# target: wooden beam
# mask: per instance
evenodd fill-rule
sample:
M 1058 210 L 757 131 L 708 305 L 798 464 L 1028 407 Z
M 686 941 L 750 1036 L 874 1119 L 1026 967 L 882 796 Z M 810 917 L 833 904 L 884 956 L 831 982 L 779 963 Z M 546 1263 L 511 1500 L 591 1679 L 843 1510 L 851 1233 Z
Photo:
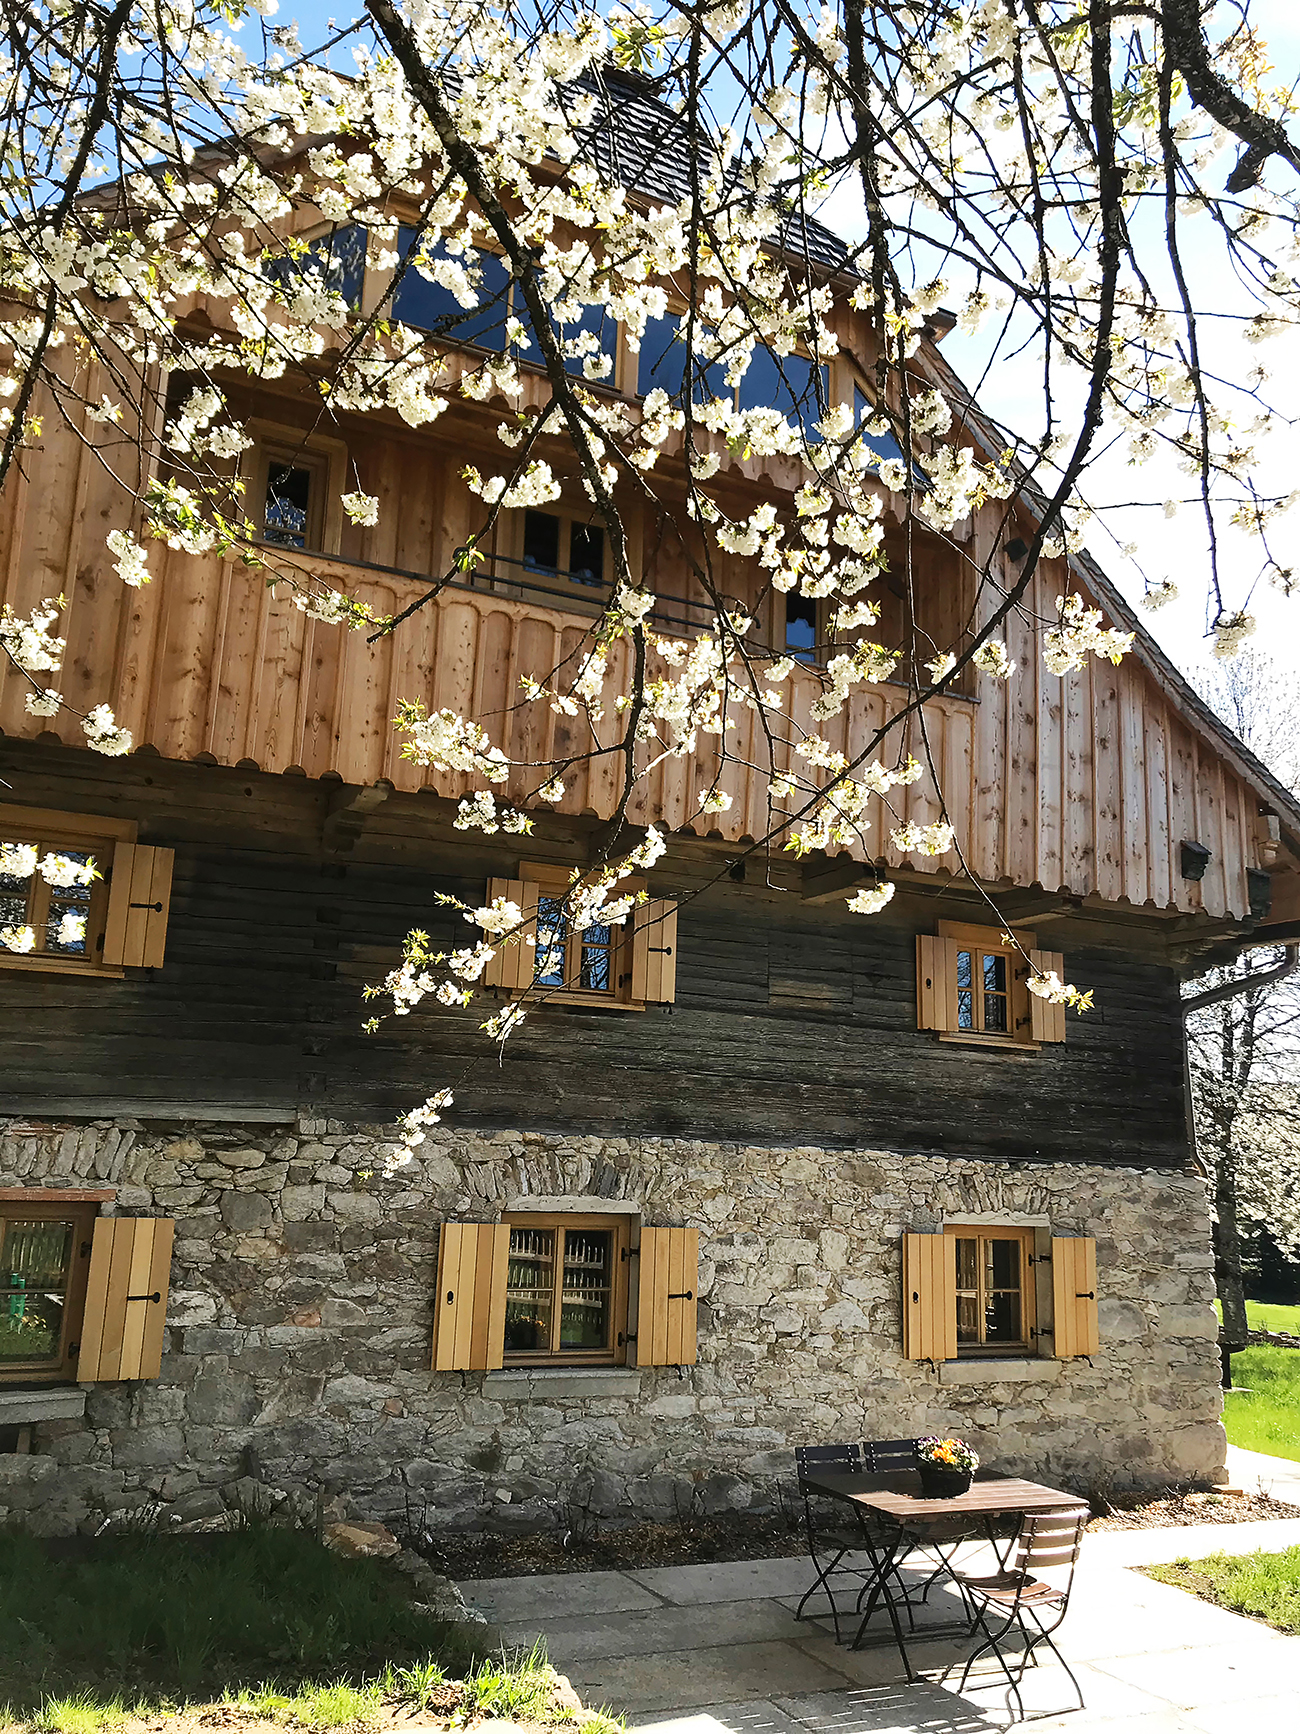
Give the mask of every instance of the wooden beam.
M 369 816 L 387 801 L 393 791 L 391 783 L 379 782 L 372 785 L 344 786 L 336 789 L 330 797 L 321 835 L 322 846 L 330 852 L 349 852 L 354 848 Z
M 850 893 L 859 886 L 875 882 L 876 874 L 862 862 L 842 858 L 811 871 L 805 866 L 801 884 L 801 898 L 807 904 L 820 904 Z

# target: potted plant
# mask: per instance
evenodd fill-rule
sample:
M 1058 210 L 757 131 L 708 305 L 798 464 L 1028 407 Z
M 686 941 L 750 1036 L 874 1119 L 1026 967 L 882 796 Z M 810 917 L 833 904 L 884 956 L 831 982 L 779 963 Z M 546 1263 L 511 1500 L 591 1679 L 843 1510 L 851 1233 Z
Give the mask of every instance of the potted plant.
M 969 1490 L 974 1470 L 979 1464 L 978 1454 L 961 1439 L 932 1437 L 917 1440 L 914 1450 L 921 1481 L 922 1495 L 929 1498 L 954 1498 Z

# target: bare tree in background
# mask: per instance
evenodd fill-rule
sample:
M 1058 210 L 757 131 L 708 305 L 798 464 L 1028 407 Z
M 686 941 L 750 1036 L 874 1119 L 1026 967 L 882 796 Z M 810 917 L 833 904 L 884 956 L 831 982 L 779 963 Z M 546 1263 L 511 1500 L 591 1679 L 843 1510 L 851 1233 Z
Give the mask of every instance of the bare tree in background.
M 1239 983 L 1241 992 L 1188 1014 L 1188 1051 L 1198 1153 L 1212 1179 L 1215 1204 L 1214 1245 L 1218 1294 L 1222 1309 L 1221 1345 L 1225 1359 L 1225 1384 L 1230 1383 L 1229 1357 L 1247 1345 L 1242 1240 L 1249 1226 L 1265 1228 L 1285 1256 L 1300 1257 L 1300 975 L 1276 975 L 1287 954 L 1271 947 L 1254 950 L 1186 985 L 1186 997 Z M 1295 673 L 1252 646 L 1231 663 L 1218 667 L 1202 686 L 1203 696 L 1262 761 L 1293 789 L 1300 785 L 1300 747 L 1296 727 L 1300 689 Z M 1273 977 L 1249 987 L 1254 977 Z

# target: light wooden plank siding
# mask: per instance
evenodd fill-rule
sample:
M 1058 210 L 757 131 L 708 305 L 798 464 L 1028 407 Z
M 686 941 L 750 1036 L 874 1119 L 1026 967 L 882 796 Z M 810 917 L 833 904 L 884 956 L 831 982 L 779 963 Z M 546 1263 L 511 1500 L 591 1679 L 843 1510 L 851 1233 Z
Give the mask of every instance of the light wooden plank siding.
M 581 648 L 593 615 L 495 587 L 450 586 L 391 637 L 377 641 L 308 619 L 258 574 L 229 559 L 192 557 L 150 544 L 151 585 L 132 591 L 119 581 L 103 539 L 110 526 L 131 523 L 130 499 L 54 419 L 0 502 L 0 584 L 18 614 L 63 591 L 68 652 L 58 684 L 75 706 L 107 701 L 138 743 L 177 760 L 209 754 L 220 763 L 394 785 L 459 797 L 471 785 L 464 776 L 429 773 L 403 760 L 391 717 L 401 699 L 471 712 L 515 755 L 542 762 L 581 748 L 588 734 L 544 705 L 519 709 L 521 674 L 543 678 Z M 1199 720 L 1182 714 L 1136 657 L 1058 679 L 1044 668 L 1034 636 L 1017 610 L 1004 629 L 1018 672 L 1010 684 L 979 677 L 976 698 L 944 697 L 927 707 L 927 730 L 948 813 L 978 877 L 1226 918 L 1248 912 L 1247 870 L 1258 865 L 1254 818 L 1261 796 Z M 311 569 L 328 584 L 388 615 L 418 598 L 474 530 L 475 504 L 456 473 L 464 452 L 360 424 L 343 427 L 361 482 L 386 501 L 377 527 L 344 526 L 341 558 L 311 557 Z M 769 829 L 763 777 L 733 763 L 721 781 L 732 808 L 698 817 L 693 808 L 715 777 L 714 737 L 704 737 L 695 756 L 656 767 L 630 816 L 738 841 Z M 906 701 L 905 688 L 891 682 L 857 693 L 823 732 L 853 757 Z M 672 615 L 699 593 L 675 536 L 639 524 L 635 508 L 628 519 Z M 573 770 L 559 812 L 607 817 L 617 803 L 619 763 L 612 755 Z M 0 669 L 0 729 L 28 739 L 52 728 L 81 745 L 74 719 L 28 717 L 23 680 Z M 1027 593 L 1024 617 L 1052 618 L 1057 596 L 1079 581 L 1048 560 Z M 906 814 L 923 822 L 939 816 L 939 794 L 928 772 L 901 796 Z M 600 742 L 613 741 L 621 724 L 612 703 L 630 652 L 622 642 L 613 649 Z M 1200 886 L 1181 877 L 1178 854 L 1184 838 L 1205 842 L 1214 856 Z M 806 724 L 819 678 L 801 664 L 786 683 L 793 714 Z M 902 863 L 888 846 L 889 814 L 873 799 L 865 850 Z M 907 857 L 909 867 L 942 875 L 956 870 L 953 857 Z M 995 545 L 996 525 L 988 512 L 974 522 L 972 548 Z M 738 743 L 759 746 L 753 713 L 736 706 Z M 719 568 L 738 595 L 755 582 L 742 561 Z M 537 780 L 530 771 L 501 792 L 518 800 Z M 914 718 L 900 744 L 926 758 Z M 743 483 L 765 480 L 754 459 L 738 466 Z M 401 564 L 412 576 L 381 574 L 360 563 Z M 901 742 L 893 733 L 878 751 L 887 759 Z

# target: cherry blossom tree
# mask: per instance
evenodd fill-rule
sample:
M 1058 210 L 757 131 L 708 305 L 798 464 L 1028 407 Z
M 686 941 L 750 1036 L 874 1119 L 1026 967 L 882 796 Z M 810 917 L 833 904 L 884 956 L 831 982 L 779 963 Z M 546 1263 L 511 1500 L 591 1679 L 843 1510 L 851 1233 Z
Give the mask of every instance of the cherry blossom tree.
M 634 917 L 627 881 L 664 847 L 626 818 L 651 765 L 693 753 L 745 706 L 764 718 L 770 832 L 755 846 L 805 851 L 862 844 L 866 806 L 926 773 L 922 706 L 961 679 L 1014 680 L 1005 622 L 1027 610 L 1037 564 L 1073 551 L 1119 501 L 1091 495 L 1098 457 L 1118 443 L 1167 514 L 1189 502 L 1205 523 L 1207 627 L 1224 656 L 1250 635 L 1255 585 L 1292 586 L 1274 528 L 1297 495 L 1271 481 L 1269 450 L 1290 428 L 1290 403 L 1272 395 L 1262 350 L 1296 323 L 1296 147 L 1290 79 L 1273 75 L 1247 0 L 922 0 L 918 4 L 784 0 L 555 1 L 381 0 L 307 38 L 267 0 L 64 0 L 6 14 L 0 231 L 4 304 L 0 486 L 50 421 L 115 430 L 91 446 L 138 505 L 108 541 L 123 584 L 148 583 L 154 546 L 236 555 L 315 617 L 370 636 L 399 632 L 256 534 L 237 467 L 251 436 L 230 403 L 233 386 L 291 376 L 312 395 L 322 429 L 339 413 L 385 410 L 426 428 L 456 399 L 509 401 L 494 472 L 465 471 L 482 511 L 479 532 L 413 610 L 473 567 L 501 512 L 559 496 L 546 442 L 560 434 L 611 552 L 610 600 L 575 658 L 524 685 L 519 701 L 598 721 L 614 645 L 626 641 L 631 673 L 616 702 L 621 798 L 569 910 L 574 921 Z M 904 520 L 948 541 L 973 509 L 995 502 L 1006 523 L 1028 501 L 1035 529 L 1013 577 L 990 557 L 972 573 L 978 604 L 946 643 L 878 641 L 885 500 Z M 463 828 L 526 832 L 537 804 L 560 798 L 578 759 L 528 766 L 529 798 L 504 807 L 495 794 L 512 769 L 478 717 L 423 710 L 414 696 L 397 718 L 417 763 L 469 773 L 484 786 L 460 805 Z M 615 489 L 661 502 L 664 454 L 683 457 L 692 564 L 711 616 L 690 642 L 655 633 Z M 720 580 L 722 554 L 754 562 L 760 596 L 797 594 L 827 606 L 831 640 L 811 718 L 791 715 L 790 660 Z M 818 212 L 848 214 L 854 303 L 876 330 L 870 414 L 827 398 L 820 364 L 837 350 L 827 275 L 813 240 Z M 1041 380 L 1038 424 L 1020 433 L 990 425 L 925 350 L 945 306 L 992 370 L 1030 355 Z M 614 151 L 595 148 L 608 83 L 620 74 L 657 101 L 684 175 L 672 195 L 631 197 Z M 465 1003 L 495 946 L 526 941 L 519 909 L 470 909 L 475 943 L 440 956 L 417 934 L 379 997 L 399 1014 L 427 995 Z M 409 273 L 440 286 L 469 314 L 487 300 L 482 249 L 502 257 L 516 289 L 501 353 L 450 360 L 457 322 L 431 335 L 394 317 L 394 293 Z M 604 314 L 638 344 L 673 288 L 685 304 L 683 381 L 631 405 L 592 389 L 611 369 Z M 291 235 L 288 218 L 305 201 L 338 231 L 357 224 L 377 240 L 394 285 L 365 313 L 341 290 L 331 253 Z M 33 715 L 59 712 L 59 599 L 0 621 L 0 647 L 28 678 Z M 1065 586 L 1052 617 L 1034 622 L 1054 673 L 1125 653 L 1131 639 Z M 716 485 L 722 452 L 796 457 L 806 474 L 792 507 L 732 516 Z M 860 687 L 890 677 L 910 683 L 909 701 L 849 761 L 821 732 Z M 760 352 L 773 356 L 795 410 L 738 406 L 734 391 Z M 945 810 L 933 823 L 896 825 L 893 850 L 946 855 L 956 841 Z M 103 704 L 82 719 L 88 746 L 119 754 L 134 744 Z M 525 412 L 517 364 L 523 349 L 545 369 L 545 400 Z M 354 522 L 373 523 L 380 505 L 350 479 L 340 503 Z M 1224 527 L 1253 537 L 1254 564 L 1219 559 Z M 390 194 L 419 206 L 414 242 L 402 249 Z M 1085 993 L 1035 973 L 1033 991 L 1081 1007 Z M 883 908 L 893 888 L 885 877 L 851 901 L 864 916 Z M 500 1037 L 526 1013 L 521 1003 L 484 1026 Z M 1153 607 L 1175 592 L 1158 572 L 1148 586 Z M 717 783 L 700 797 L 705 812 L 727 800 Z M 896 580 L 914 586 L 910 543 Z

